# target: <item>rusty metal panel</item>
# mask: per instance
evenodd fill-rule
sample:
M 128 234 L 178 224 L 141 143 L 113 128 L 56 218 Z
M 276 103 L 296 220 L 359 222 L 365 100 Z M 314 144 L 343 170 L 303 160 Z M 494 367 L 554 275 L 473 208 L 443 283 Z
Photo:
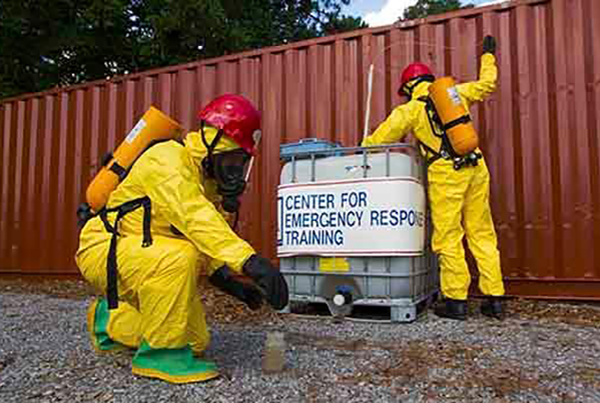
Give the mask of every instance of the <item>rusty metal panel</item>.
M 285 123 L 284 107 L 285 81 L 283 75 L 283 53 L 265 54 L 262 58 L 262 85 L 263 105 L 262 114 L 263 119 L 262 128 L 264 133 L 261 148 L 260 166 L 261 178 L 261 202 L 259 216 L 262 221 L 262 233 L 260 237 L 260 243 L 263 252 L 271 253 L 273 246 L 273 240 L 276 228 L 274 205 L 271 201 L 275 202 L 276 188 L 279 182 L 279 145 L 284 135 Z
M 23 183 L 21 200 L 22 208 L 20 220 L 20 238 L 19 243 L 22 250 L 18 253 L 23 258 L 18 266 L 28 271 L 34 270 L 38 265 L 37 259 L 38 255 L 35 245 L 39 243 L 39 234 L 35 220 L 35 213 L 36 205 L 35 200 L 39 200 L 39 186 L 36 182 L 41 178 L 41 164 L 34 163 L 36 156 L 39 152 L 38 148 L 39 126 L 39 99 L 33 99 L 28 102 L 25 119 L 26 125 L 26 137 L 28 140 L 25 144 L 24 162 L 22 172 Z
M 460 82 L 477 79 L 482 38 L 489 32 L 497 37 L 499 78 L 496 92 L 485 102 L 471 108 L 492 177 L 491 201 L 508 289 L 513 294 L 555 298 L 600 298 L 600 218 L 600 40 L 600 2 L 593 0 L 512 0 L 493 6 L 471 9 L 385 27 L 364 30 L 181 65 L 0 101 L 0 271 L 45 274 L 76 273 L 73 257 L 77 244 L 75 209 L 83 199 L 86 186 L 98 170 L 101 157 L 116 146 L 152 103 L 181 122 L 186 130 L 195 130 L 197 110 L 224 92 L 238 92 L 250 98 L 263 113 L 263 142 L 243 203 L 239 231 L 263 254 L 274 257 L 276 223 L 275 196 L 279 178 L 279 144 L 317 136 L 351 146 L 359 143 L 365 123 L 369 65 L 374 64 L 373 92 L 368 130 L 373 131 L 402 100 L 397 94 L 400 72 L 411 61 L 427 62 L 438 75 L 454 75 Z
M 594 17 L 590 19 L 584 19 L 584 23 L 586 27 L 586 53 L 588 56 L 586 62 L 586 80 L 587 84 L 586 93 L 586 98 L 588 102 L 588 128 L 591 148 L 589 157 L 591 173 L 591 184 L 593 191 L 593 202 L 591 212 L 588 214 L 593 222 L 593 245 L 600 245 L 600 190 L 600 146 L 600 119 L 598 116 L 600 109 L 600 41 L 596 40 L 600 37 L 600 2 L 595 1 L 586 3 L 584 9 L 584 15 L 590 15 Z M 596 246 L 591 251 L 594 255 L 594 265 L 589 277 L 598 276 L 600 261 L 600 252 Z
M 261 163 L 263 156 L 257 155 L 252 173 L 245 193 L 242 200 L 242 207 L 240 211 L 239 230 L 247 239 L 251 239 L 255 248 L 262 251 L 263 220 L 257 218 L 261 212 L 261 207 L 264 200 L 262 196 L 262 174 Z M 258 108 L 262 110 L 262 75 L 261 67 L 262 65 L 260 56 L 240 60 L 239 69 L 239 77 L 240 83 L 239 92 L 243 94 L 255 104 Z
M 8 216 L 9 218 L 8 205 L 9 174 L 8 169 L 11 164 L 10 157 L 10 141 L 12 137 L 4 133 L 11 133 L 11 120 L 12 104 L 8 103 L 3 105 L 0 111 L 2 130 L 3 135 L 0 139 L 2 162 L 0 165 L 0 250 L 0 267 L 8 269 L 10 266 L 8 259 L 9 249 Z
M 36 156 L 36 162 L 42 165 L 43 172 L 41 180 L 41 196 L 40 201 L 44 201 L 41 205 L 37 205 L 37 228 L 40 234 L 40 245 L 50 245 L 51 233 L 51 217 L 56 213 L 51 208 L 51 199 L 55 193 L 55 188 L 51 186 L 52 170 L 53 166 L 52 159 L 55 154 L 55 150 L 53 142 L 53 138 L 58 138 L 58 136 L 53 136 L 53 119 L 56 95 L 47 95 L 41 99 L 43 120 L 40 129 L 40 133 L 43 138 L 43 151 Z M 40 260 L 40 264 L 36 270 L 49 270 L 52 266 L 48 264 L 50 259 L 49 252 L 54 248 L 44 247 L 39 251 Z M 42 221 L 41 217 L 45 217 Z M 3 269 L 7 266 L 2 266 Z

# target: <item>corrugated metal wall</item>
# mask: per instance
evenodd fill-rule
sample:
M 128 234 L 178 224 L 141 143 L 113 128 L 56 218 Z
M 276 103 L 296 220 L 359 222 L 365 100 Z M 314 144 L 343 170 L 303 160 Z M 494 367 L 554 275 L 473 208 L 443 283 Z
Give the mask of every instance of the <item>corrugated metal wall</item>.
M 0 272 L 55 274 L 76 272 L 73 257 L 77 242 L 75 209 L 82 200 L 85 188 L 97 170 L 100 157 L 119 143 L 151 103 L 180 120 L 188 130 L 194 128 L 196 107 L 225 92 L 240 92 L 253 100 L 263 112 L 264 143 L 246 202 L 240 231 L 263 253 L 274 257 L 276 225 L 275 196 L 279 170 L 279 144 L 309 136 L 336 140 L 347 146 L 357 145 L 364 123 L 368 66 L 375 62 L 374 90 L 370 126 L 373 130 L 400 100 L 395 93 L 400 70 L 413 59 L 429 63 L 438 75 L 450 73 L 462 81 L 476 79 L 482 38 L 488 32 L 498 37 L 499 88 L 490 101 L 473 109 L 492 176 L 492 205 L 501 247 L 503 268 L 511 293 L 551 297 L 600 298 L 600 160 L 599 156 L 600 128 L 600 0 L 522 0 L 435 17 L 398 26 L 372 29 L 134 75 L 4 101 L 0 106 L 0 193 Z

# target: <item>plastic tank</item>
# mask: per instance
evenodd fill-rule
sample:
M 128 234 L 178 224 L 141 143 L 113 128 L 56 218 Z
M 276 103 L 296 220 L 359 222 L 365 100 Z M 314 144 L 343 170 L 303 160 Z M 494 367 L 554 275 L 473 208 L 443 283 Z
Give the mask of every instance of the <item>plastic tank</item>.
M 294 148 L 297 152 L 290 154 L 288 144 L 281 173 L 278 194 L 278 255 L 281 269 L 290 287 L 290 302 L 326 303 L 333 316 L 347 316 L 356 305 L 384 306 L 389 308 L 391 322 L 412 322 L 437 292 L 439 280 L 436 260 L 430 249 L 430 222 L 425 199 L 425 168 L 416 148 L 406 144 L 364 148 L 343 148 L 331 143 L 330 151 Z

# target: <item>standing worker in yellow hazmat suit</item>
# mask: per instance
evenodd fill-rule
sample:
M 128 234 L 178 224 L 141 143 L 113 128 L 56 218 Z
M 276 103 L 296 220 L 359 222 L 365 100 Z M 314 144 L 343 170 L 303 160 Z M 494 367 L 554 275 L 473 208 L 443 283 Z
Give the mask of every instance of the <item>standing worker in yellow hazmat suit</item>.
M 178 383 L 204 381 L 219 376 L 215 364 L 198 358 L 209 344 L 209 333 L 197 288 L 198 269 L 202 259 L 207 258 L 211 283 L 243 301 L 253 309 L 259 308 L 264 298 L 274 309 L 281 309 L 288 304 L 288 288 L 283 276 L 268 260 L 259 256 L 250 245 L 235 234 L 220 211 L 235 213 L 239 206 L 238 198 L 245 188 L 246 170 L 260 131 L 260 114 L 247 99 L 236 95 L 224 95 L 213 100 L 199 113 L 200 131 L 187 133 L 182 142 L 173 140 L 160 142 L 144 151 L 108 199 L 107 211 L 132 201 L 149 198 L 149 205 L 126 213 L 118 219 L 113 213 L 91 217 L 82 228 L 76 260 L 82 275 L 97 289 L 108 293 L 108 298 L 95 299 L 88 311 L 88 326 L 94 346 L 102 352 L 128 347 L 137 349 L 132 362 L 132 373 Z M 116 289 L 107 278 L 107 257 L 110 272 L 111 252 L 115 252 L 114 269 L 118 268 Z M 248 276 L 253 282 L 236 280 L 236 273 Z M 118 237 L 118 246 L 113 248 L 112 241 Z
M 462 241 L 465 234 L 470 248 L 476 260 L 479 272 L 479 288 L 487 297 L 481 305 L 482 314 L 500 319 L 504 313 L 499 296 L 505 295 L 496 236 L 489 204 L 489 172 L 479 149 L 474 150 L 465 155 L 458 156 L 449 144 L 446 131 L 454 127 L 448 123 L 440 133 L 439 117 L 436 124 L 430 101 L 429 88 L 435 80 L 431 70 L 419 62 L 408 66 L 402 73 L 399 93 L 410 98 L 408 102 L 396 108 L 374 133 L 363 140 L 362 146 L 396 143 L 410 132 L 414 134 L 428 163 L 428 190 L 433 224 L 432 249 L 440 258 L 441 288 L 445 301 L 434 309 L 437 315 L 453 319 L 464 320 L 467 314 L 466 300 L 471 279 L 465 257 Z M 483 101 L 496 88 L 497 70 L 495 62 L 495 39 L 487 35 L 484 39 L 479 80 L 457 85 L 454 90 L 454 98 L 459 106 L 462 102 L 465 112 L 473 102 Z

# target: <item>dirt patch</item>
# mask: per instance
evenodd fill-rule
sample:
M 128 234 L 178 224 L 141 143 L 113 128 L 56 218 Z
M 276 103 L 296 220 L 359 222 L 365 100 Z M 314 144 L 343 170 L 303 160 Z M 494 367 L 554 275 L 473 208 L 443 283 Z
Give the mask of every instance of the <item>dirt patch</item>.
M 209 358 L 217 362 L 224 375 L 221 380 L 193 386 L 197 399 L 212 400 L 217 396 L 226 401 L 270 401 L 369 402 L 392 401 L 479 402 L 573 402 L 600 401 L 600 330 L 593 321 L 598 309 L 592 305 L 520 301 L 508 301 L 509 319 L 502 322 L 489 319 L 476 312 L 479 305 L 476 299 L 469 305 L 473 313 L 465 323 L 441 319 L 429 312 L 411 324 L 396 325 L 350 321 L 338 323 L 328 319 L 311 319 L 290 315 L 275 316 L 269 309 L 253 312 L 233 299 L 201 283 L 199 292 L 205 303 L 210 323 L 233 323 L 213 327 Z M 131 376 L 131 352 L 113 359 L 92 354 L 84 328 L 86 302 L 15 294 L 15 286 L 0 295 L 0 401 L 10 402 L 27 400 L 82 401 L 110 390 L 116 400 L 155 401 L 189 401 L 191 388 L 183 389 Z M 287 370 L 280 374 L 265 376 L 262 370 L 262 354 L 269 331 L 284 331 L 287 340 L 286 361 Z M 22 287 L 21 292 L 47 292 L 54 295 L 78 295 L 66 291 L 62 283 L 57 291 L 51 282 L 45 287 Z
M 569 303 L 563 302 L 549 301 L 529 300 L 521 298 L 517 298 L 509 301 L 507 305 L 509 314 L 513 317 L 528 320 L 555 322 L 591 327 L 600 327 L 600 304 L 588 302 L 573 302 Z
M 500 399 L 525 390 L 548 393 L 542 384 L 540 378 L 523 367 L 521 363 L 497 359 L 491 349 L 456 342 L 408 341 L 402 346 L 394 344 L 369 342 L 363 339 L 350 340 L 329 336 L 319 336 L 300 333 L 286 333 L 286 340 L 299 347 L 351 351 L 367 350 L 385 352 L 386 359 L 381 357 L 367 359 L 362 371 L 339 377 L 339 382 L 347 384 L 369 384 L 390 387 L 394 382 L 406 385 L 399 388 L 398 392 L 407 393 L 418 383 L 424 383 L 437 389 L 485 389 Z M 596 374 L 592 368 L 587 368 L 582 373 L 590 377 Z M 365 357 L 374 356 L 366 353 Z
M 452 398 L 452 390 L 458 400 L 465 390 L 481 390 L 498 399 L 510 399 L 511 396 L 528 391 L 537 395 L 552 395 L 551 382 L 564 382 L 567 377 L 569 382 L 579 382 L 589 387 L 595 387 L 600 384 L 600 368 L 584 367 L 556 379 L 547 377 L 526 366 L 526 363 L 498 358 L 490 349 L 455 342 L 447 343 L 428 341 L 410 341 L 399 347 L 370 345 L 371 348 L 383 348 L 389 351 L 389 358 L 372 360 L 361 372 L 339 378 L 341 382 L 349 384 L 370 384 L 394 388 L 399 395 L 408 394 L 416 388 L 427 391 L 429 399 L 441 397 L 437 392 L 444 391 L 444 399 Z
M 71 279 L 53 279 L 32 277 L 4 278 L 0 277 L 0 292 L 7 292 L 23 294 L 41 294 L 54 296 L 59 298 L 80 299 L 84 299 L 96 294 L 93 288 L 85 280 Z
M 506 300 L 507 316 L 513 318 L 583 326 L 600 327 L 600 304 L 582 303 L 568 303 L 552 301 L 539 301 L 520 298 Z M 210 286 L 206 277 L 200 277 L 198 283 L 199 292 L 204 303 L 208 320 L 218 323 L 249 323 L 281 320 L 270 308 L 264 307 L 257 311 L 250 310 L 242 303 Z M 78 299 L 83 299 L 99 294 L 87 282 L 81 279 L 49 279 L 33 277 L 17 278 L 0 278 L 0 292 L 6 292 L 30 294 L 44 294 L 61 298 Z M 469 305 L 470 314 L 477 314 L 479 307 L 480 300 L 474 298 Z
M 293 332 L 286 332 L 286 341 L 299 347 L 306 347 L 320 349 L 345 350 L 346 351 L 356 351 L 372 347 L 363 339 L 344 339 L 337 337 L 322 335 L 311 335 L 303 333 Z
M 204 304 L 208 321 L 215 323 L 250 323 L 280 320 L 272 309 L 265 306 L 259 310 L 253 312 L 244 304 L 209 285 L 208 281 L 205 277 L 201 277 L 198 282 L 199 293 Z M 100 294 L 84 280 L 70 279 L 48 279 L 26 278 L 0 278 L 0 292 L 6 292 L 24 294 L 50 295 L 58 298 L 75 299 L 84 299 Z

